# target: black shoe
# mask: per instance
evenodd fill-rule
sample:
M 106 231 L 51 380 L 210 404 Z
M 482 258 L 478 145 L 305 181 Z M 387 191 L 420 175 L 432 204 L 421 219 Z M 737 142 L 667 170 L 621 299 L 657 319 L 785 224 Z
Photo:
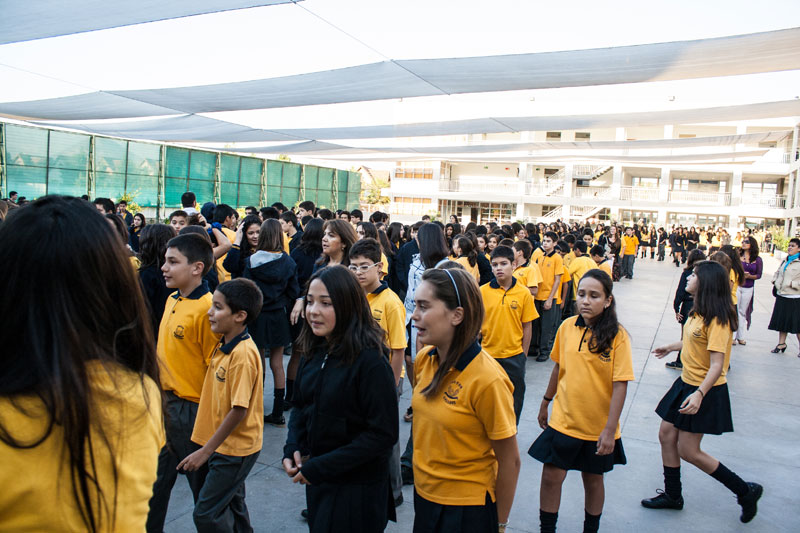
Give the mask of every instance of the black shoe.
M 759 484 L 752 482 L 746 482 L 750 490 L 743 496 L 737 498 L 737 501 L 742 508 L 742 513 L 740 516 L 740 521 L 744 523 L 750 522 L 755 516 L 757 512 L 757 502 L 763 494 L 763 487 Z
M 667 509 L 682 510 L 684 505 L 684 501 L 682 497 L 674 499 L 667 494 L 663 490 L 659 489 L 657 491 L 658 496 L 651 498 L 642 500 L 641 505 L 646 508 L 653 509 Z
M 264 416 L 264 422 L 271 425 L 276 426 L 285 426 L 286 422 L 285 423 L 285 418 L 281 415 L 275 415 L 272 413 Z
M 536 358 L 536 361 L 539 362 L 544 362 L 548 360 L 550 356 L 543 354 L 540 353 Z
M 309 515 L 308 514 L 308 509 L 303 509 L 301 512 L 301 517 L 307 520 Z
M 401 465 L 401 476 L 403 485 L 414 485 L 414 480 L 413 469 L 404 465 Z
M 670 362 L 668 362 L 664 365 L 668 368 L 675 369 L 682 369 L 683 367 L 681 361 L 674 361 Z
M 538 357 L 538 353 L 531 352 L 527 354 L 527 356 L 532 358 L 536 358 Z
M 403 496 L 401 493 L 394 501 L 395 508 L 396 507 L 398 507 L 403 504 L 404 500 Z

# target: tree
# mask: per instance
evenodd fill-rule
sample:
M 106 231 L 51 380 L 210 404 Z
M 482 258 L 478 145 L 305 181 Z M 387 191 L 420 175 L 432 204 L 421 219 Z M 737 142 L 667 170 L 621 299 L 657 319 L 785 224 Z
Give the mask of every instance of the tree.
M 385 205 L 390 203 L 390 198 L 382 195 L 382 189 L 387 189 L 390 185 L 388 181 L 380 179 L 376 179 L 367 185 L 366 189 L 362 189 L 363 202 L 369 205 Z

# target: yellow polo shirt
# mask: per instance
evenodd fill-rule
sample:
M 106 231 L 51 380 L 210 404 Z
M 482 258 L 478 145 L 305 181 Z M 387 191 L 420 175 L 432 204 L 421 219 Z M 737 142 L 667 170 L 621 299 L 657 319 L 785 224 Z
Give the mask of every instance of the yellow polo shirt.
M 221 454 L 231 456 L 248 456 L 260 451 L 262 446 L 264 420 L 263 397 L 263 370 L 261 356 L 257 347 L 246 331 L 225 344 L 225 339 L 220 340 L 211 358 L 205 377 L 191 440 L 202 446 L 209 441 L 233 407 L 243 407 L 247 409 L 245 417 L 215 451 Z
M 513 276 L 521 282 L 526 287 L 530 288 L 537 287 L 542 281 L 542 275 L 539 267 L 535 262 L 529 261 L 526 265 L 518 267 L 513 271 Z
M 737 291 L 738 287 L 736 275 L 735 271 L 732 268 L 729 273 L 731 288 L 731 293 L 733 304 L 736 305 L 738 304 L 738 298 Z
M 704 319 L 699 315 L 692 313 L 683 328 L 683 346 L 681 352 L 681 361 L 683 365 L 681 380 L 688 384 L 699 386 L 705 378 L 711 365 L 710 355 L 711 351 L 723 353 L 724 357 L 721 375 L 715 383 L 714 386 L 726 383 L 726 376 L 729 366 L 733 336 L 733 332 L 730 327 L 723 325 L 715 318 L 707 327 L 704 323 Z
M 420 391 L 429 385 L 439 365 L 439 359 L 433 346 L 427 346 L 418 353 L 414 367 L 416 379 L 412 400 L 414 414 L 413 435 L 413 463 L 415 490 L 425 499 L 443 505 L 484 505 L 487 491 L 494 502 L 498 464 L 490 441 L 509 438 L 517 434 L 516 420 L 513 408 L 513 387 L 505 371 L 488 353 L 475 343 L 462 354 L 455 365 L 446 375 L 439 390 L 429 398 L 422 395 Z
M 157 349 L 161 372 L 160 376 L 162 389 L 166 391 L 172 391 L 180 398 L 199 403 L 208 364 L 219 340 L 220 336 L 212 332 L 207 314 L 211 306 L 212 296 L 204 283 L 185 298 L 177 291 L 168 297 L 159 329 Z
M 549 424 L 554 430 L 580 440 L 596 441 L 607 423 L 614 381 L 630 381 L 634 379 L 630 339 L 626 331 L 620 327 L 610 350 L 602 354 L 591 352 L 589 346 L 592 332 L 585 324 L 581 315 L 567 318 L 559 328 L 550 355 L 552 360 L 559 365 L 558 383 Z M 620 428 L 618 423 L 615 433 L 615 439 L 620 438 Z
M 542 278 L 542 281 L 539 286 L 538 292 L 535 299 L 542 301 L 547 300 L 554 283 L 556 275 L 563 274 L 564 269 L 562 257 L 554 251 L 547 255 L 543 255 L 538 261 L 538 264 Z M 560 296 L 556 296 L 560 301 Z
M 636 251 L 636 247 L 639 246 L 639 239 L 634 235 L 630 237 L 624 236 L 622 237 L 623 253 L 622 255 L 635 255 Z
M 216 260 L 216 265 L 219 281 L 220 284 L 231 279 L 231 274 L 223 267 L 223 263 L 228 253 L 222 256 Z M 235 233 L 229 229 L 223 226 L 221 231 L 228 239 L 232 244 L 235 240 Z
M 570 265 L 568 269 L 569 275 L 573 282 L 573 293 L 572 297 L 575 301 L 578 290 L 579 283 L 584 274 L 590 270 L 597 268 L 597 264 L 587 255 L 583 255 L 575 258 Z
M 480 276 L 477 260 L 474 266 L 470 264 L 468 258 L 464 256 L 454 259 L 454 261 L 462 265 L 467 272 L 472 275 L 475 280 L 479 282 Z
M 563 265 L 563 271 L 560 283 L 559 289 L 556 295 L 556 303 L 560 305 L 562 304 L 563 299 L 562 295 L 564 290 L 564 286 L 571 282 L 571 278 L 568 267 Z
M 481 330 L 482 339 L 481 343 L 484 350 L 496 359 L 508 358 L 522 353 L 523 325 L 540 317 L 534 306 L 534 300 L 528 289 L 521 282 L 517 284 L 517 279 L 512 278 L 511 286 L 507 291 L 495 280 L 480 287 L 485 312 L 485 316 Z
M 158 456 L 165 441 L 161 394 L 157 384 L 149 377 L 143 377 L 115 363 L 92 360 L 85 365 L 90 397 L 90 429 L 95 465 L 94 470 L 87 461 L 88 473 L 98 482 L 111 509 L 116 505 L 113 527 L 106 513 L 98 524 L 98 531 L 131 532 L 144 531 L 157 470 Z M 32 448 L 14 448 L 0 441 L 0 482 L 3 487 L 3 495 L 0 499 L 0 523 L 3 531 L 87 531 L 73 494 L 73 485 L 62 425 L 55 423 L 48 434 L 49 417 L 41 399 L 33 395 L 0 398 L 0 422 L 13 438 L 28 445 L 45 438 Z M 90 494 L 95 494 L 90 482 Z
M 396 294 L 384 282 L 374 291 L 366 295 L 371 311 L 373 317 L 376 321 L 386 333 L 385 338 L 387 346 L 391 349 L 405 349 L 407 345 L 406 332 L 406 314 L 404 305 Z
M 543 249 L 540 247 L 536 247 L 533 251 L 530 260 L 531 263 L 535 263 L 537 264 L 539 263 L 541 258 L 545 256 Z
M 604 259 L 595 267 L 605 272 L 610 276 L 608 277 L 612 277 L 612 272 L 611 263 L 608 259 Z
M 575 254 L 572 250 L 564 255 L 562 259 L 565 266 L 568 267 L 575 258 Z

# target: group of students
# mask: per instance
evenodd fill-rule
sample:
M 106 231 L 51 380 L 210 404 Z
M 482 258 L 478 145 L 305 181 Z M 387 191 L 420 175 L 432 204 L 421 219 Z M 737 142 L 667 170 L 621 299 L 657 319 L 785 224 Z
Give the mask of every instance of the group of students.
M 7 284 L 3 303 L 6 370 L 0 383 L 0 449 L 6 493 L 0 504 L 0 525 L 10 530 L 162 531 L 171 490 L 179 474 L 186 474 L 195 502 L 193 518 L 198 531 L 251 531 L 244 483 L 262 448 L 264 422 L 281 425 L 285 409 L 291 410 L 282 464 L 291 481 L 305 485 L 308 523 L 311 532 L 382 532 L 402 501 L 403 466 L 410 467 L 414 486 L 414 532 L 504 532 L 512 506 L 521 463 L 516 435 L 524 400 L 526 355 L 554 361 L 554 367 L 539 408 L 540 434 L 527 453 L 543 463 L 540 497 L 540 530 L 555 531 L 563 482 L 568 470 L 581 470 L 585 489 L 584 531 L 598 531 L 604 500 L 603 474 L 626 460 L 618 425 L 629 381 L 634 379 L 629 335 L 617 321 L 609 243 L 617 240 L 617 229 L 566 228 L 468 227 L 423 221 L 394 232 L 381 212 L 366 222 L 301 203 L 297 213 L 274 206 L 239 218 L 230 206 L 189 206 L 170 215 L 168 224 L 141 224 L 136 255 L 127 228 L 81 199 L 46 196 L 14 212 L 0 226 L 0 276 Z M 680 460 L 687 460 L 719 480 L 737 495 L 744 523 L 754 518 L 762 487 L 744 481 L 699 448 L 702 435 L 733 430 L 725 375 L 737 322 L 727 270 L 718 262 L 698 261 L 685 282 L 694 304 L 680 343 L 655 349 L 657 358 L 681 349 L 682 373 L 657 407 L 666 490 L 642 506 L 681 509 Z M 401 458 L 399 442 L 399 399 L 404 369 L 412 387 L 412 435 Z M 273 374 L 275 394 L 272 413 L 264 414 L 263 385 L 266 356 Z M 283 376 L 283 351 L 292 346 L 288 372 Z M 57 472 L 59 483 L 42 483 Z

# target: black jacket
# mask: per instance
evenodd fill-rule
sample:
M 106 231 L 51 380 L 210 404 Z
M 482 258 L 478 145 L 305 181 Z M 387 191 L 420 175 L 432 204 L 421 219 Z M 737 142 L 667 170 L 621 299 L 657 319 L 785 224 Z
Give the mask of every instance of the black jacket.
M 484 254 L 478 251 L 477 256 L 477 263 L 479 270 L 479 285 L 483 285 L 490 282 L 494 279 L 494 275 L 492 269 L 490 261 L 486 258 Z
M 301 470 L 305 478 L 314 485 L 325 483 L 342 484 L 368 484 L 386 480 L 389 476 L 389 458 L 399 432 L 398 403 L 393 375 L 387 359 L 378 349 L 368 349 L 363 351 L 349 367 L 323 350 L 316 351 L 312 358 L 303 358 L 299 366 L 294 389 L 293 404 L 284 451 L 284 458 L 292 458 L 295 451 L 311 458 L 304 460 Z
M 223 268 L 231 274 L 231 278 L 234 279 L 242 276 L 246 266 L 246 262 L 249 256 L 247 253 L 242 253 L 241 249 L 239 245 L 234 245 L 228 252 L 222 264 Z
M 150 312 L 153 326 L 154 335 L 157 339 L 159 327 L 165 307 L 166 300 L 175 290 L 167 287 L 162 273 L 158 265 L 154 264 L 139 270 L 139 282 Z
M 310 249 L 299 246 L 291 252 L 291 258 L 295 261 L 297 268 L 297 279 L 301 292 L 305 290 L 306 285 L 314 270 L 314 265 L 321 255 L 321 248 L 315 249 Z
M 293 259 L 282 251 L 278 258 L 264 262 L 264 258 L 271 252 L 258 251 L 249 257 L 242 277 L 253 280 L 262 292 L 263 296 L 262 311 L 288 310 L 292 308 L 296 299 L 299 295 L 299 287 L 297 282 L 296 265 Z
M 693 307 L 693 299 L 692 295 L 686 292 L 686 288 L 688 277 L 692 272 L 692 269 L 684 269 L 681 276 L 676 292 L 673 304 L 675 313 L 680 313 L 684 316 L 684 321 Z
M 395 282 L 394 283 L 395 289 L 393 289 L 403 302 L 408 288 L 408 274 L 414 255 L 419 253 L 419 247 L 415 239 L 413 239 L 401 247 L 395 258 L 394 273 Z

